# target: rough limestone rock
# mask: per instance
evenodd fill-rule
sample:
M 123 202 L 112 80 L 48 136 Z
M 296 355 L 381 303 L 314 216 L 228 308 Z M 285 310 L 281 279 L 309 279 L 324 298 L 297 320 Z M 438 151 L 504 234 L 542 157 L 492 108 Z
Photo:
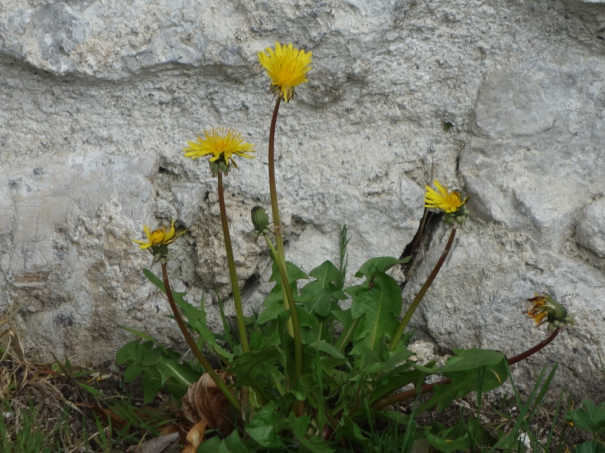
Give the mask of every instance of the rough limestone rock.
M 95 364 L 108 360 L 130 335 L 117 328 L 117 323 L 145 331 L 167 343 L 182 344 L 163 297 L 140 273 L 151 259 L 129 240 L 141 237 L 142 227 L 176 219 L 177 227 L 189 230 L 175 245 L 170 270 L 176 290 L 186 290 L 192 303 L 204 298 L 211 324 L 218 328 L 217 293 L 232 310 L 215 183 L 204 161 L 185 159 L 181 149 L 207 126 L 231 126 L 257 145 L 257 159 L 246 161 L 225 180 L 237 267 L 247 311 L 258 309 L 268 289 L 269 257 L 265 246 L 253 242 L 249 212 L 254 205 L 269 206 L 266 151 L 272 102 L 256 53 L 278 40 L 313 51 L 313 71 L 293 102 L 281 108 L 277 131 L 277 173 L 289 258 L 307 272 L 327 259 L 337 260 L 339 227 L 346 223 L 351 233 L 349 265 L 352 274 L 370 256 L 400 256 L 417 231 L 422 215 L 423 187 L 434 178 L 470 194 L 471 221 L 459 231 L 452 253 L 413 320 L 414 327 L 442 348 L 487 346 L 513 355 L 544 337 L 522 313 L 534 292 L 547 292 L 566 305 L 580 326 L 566 331 L 554 344 L 514 370 L 520 384 L 528 384 L 543 364 L 560 363 L 559 381 L 598 393 L 598 351 L 605 350 L 605 203 L 605 5 L 598 1 L 420 0 L 327 0 L 74 1 L 2 0 L 0 11 L 0 314 L 10 314 L 30 352 L 48 358 L 50 351 L 77 362 Z M 450 232 L 431 220 L 420 252 L 405 279 L 404 300 L 409 303 L 437 260 Z
M 600 198 L 586 207 L 581 214 L 578 220 L 576 234 L 578 243 L 601 258 L 605 258 L 605 198 Z

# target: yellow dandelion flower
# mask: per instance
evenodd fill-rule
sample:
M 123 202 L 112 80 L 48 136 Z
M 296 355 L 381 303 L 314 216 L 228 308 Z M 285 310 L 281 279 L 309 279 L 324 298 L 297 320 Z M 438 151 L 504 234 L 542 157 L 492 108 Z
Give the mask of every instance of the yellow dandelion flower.
M 148 249 L 149 247 L 153 247 L 171 244 L 175 241 L 177 237 L 185 233 L 186 230 L 175 234 L 174 219 L 169 230 L 163 225 L 160 228 L 150 232 L 147 226 L 145 224 L 143 227 L 145 233 L 148 241 L 144 241 L 133 239 L 131 240 L 138 244 L 141 249 Z
M 426 185 L 425 202 L 425 207 L 429 209 L 439 209 L 449 214 L 455 212 L 466 203 L 468 197 L 462 200 L 460 192 L 456 190 L 449 192 L 447 187 L 443 186 L 436 180 L 433 181 L 439 192 L 436 191 L 430 187 Z
M 254 156 L 245 153 L 255 152 L 254 145 L 246 142 L 240 133 L 230 128 L 214 128 L 203 131 L 204 139 L 198 136 L 196 142 L 188 141 L 189 147 L 183 149 L 185 156 L 194 159 L 211 154 L 210 162 L 214 162 L 218 161 L 225 164 L 228 168 L 230 162 L 237 168 L 234 156 L 249 158 L 254 158 Z
M 272 80 L 271 84 L 273 89 L 285 102 L 289 102 L 294 96 L 294 87 L 309 81 L 306 77 L 307 73 L 311 70 L 312 52 L 307 52 L 294 48 L 292 44 L 282 45 L 276 41 L 274 50 L 268 47 L 264 52 L 258 53 L 258 57 L 261 64 L 266 70 L 267 74 Z

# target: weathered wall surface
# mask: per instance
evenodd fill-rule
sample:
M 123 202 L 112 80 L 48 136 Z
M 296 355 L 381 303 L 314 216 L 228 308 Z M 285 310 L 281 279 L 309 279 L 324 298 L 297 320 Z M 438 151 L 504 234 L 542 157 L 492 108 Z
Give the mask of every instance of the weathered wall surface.
M 565 332 L 554 345 L 515 371 L 520 378 L 531 377 L 544 363 L 561 362 L 559 381 L 577 380 L 585 384 L 599 376 L 597 351 L 605 349 L 605 40 L 605 5 L 570 1 L 435 0 L 263 1 L 241 0 L 78 1 L 3 0 L 0 11 L 0 313 L 12 313 L 32 354 L 76 356 L 75 361 L 95 364 L 111 358 L 127 336 L 116 327 L 117 323 L 146 331 L 164 341 L 180 341 L 176 327 L 164 317 L 169 307 L 139 272 L 151 259 L 132 244 L 130 237 L 140 237 L 142 225 L 177 219 L 177 225 L 190 231 L 175 246 L 177 258 L 170 266 L 177 289 L 189 291 L 192 302 L 204 294 L 211 321 L 217 323 L 214 287 L 225 297 L 229 291 L 214 182 L 204 162 L 184 159 L 181 148 L 206 126 L 234 126 L 258 147 L 258 158 L 244 163 L 227 178 L 235 253 L 248 311 L 259 306 L 267 289 L 268 252 L 252 241 L 248 209 L 257 204 L 268 206 L 266 150 L 272 101 L 255 54 L 276 41 L 292 42 L 314 53 L 310 82 L 298 90 L 298 99 L 281 109 L 278 125 L 278 183 L 288 234 L 288 257 L 307 271 L 337 254 L 338 226 L 345 222 L 351 229 L 350 270 L 374 255 L 399 256 L 416 233 L 422 213 L 423 188 L 433 176 L 470 194 L 471 222 L 460 231 L 455 248 L 413 322 L 443 347 L 488 347 L 518 353 L 544 337 L 522 313 L 534 292 L 547 292 L 568 306 L 580 326 Z M 403 292 L 409 303 L 440 254 L 448 233 L 440 226 L 427 237 L 427 248 Z

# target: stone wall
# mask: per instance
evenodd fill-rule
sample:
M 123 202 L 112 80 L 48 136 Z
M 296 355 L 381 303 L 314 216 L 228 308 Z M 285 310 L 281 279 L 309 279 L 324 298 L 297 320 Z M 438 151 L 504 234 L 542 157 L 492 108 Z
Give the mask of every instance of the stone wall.
M 253 205 L 269 206 L 266 153 L 272 99 L 255 54 L 279 39 L 313 51 L 313 70 L 295 100 L 281 109 L 276 142 L 278 183 L 287 231 L 288 258 L 308 271 L 328 258 L 336 259 L 339 226 L 346 222 L 353 236 L 349 249 L 351 273 L 370 256 L 400 256 L 419 228 L 424 187 L 433 177 L 470 195 L 471 222 L 460 231 L 453 251 L 412 323 L 441 347 L 483 347 L 518 353 L 545 336 L 522 313 L 534 292 L 548 292 L 567 306 L 580 325 L 565 332 L 553 345 L 514 371 L 520 382 L 527 382 L 546 363 L 560 362 L 559 383 L 575 381 L 592 389 L 599 378 L 598 351 L 605 351 L 605 5 L 575 0 L 562 1 L 476 0 L 273 0 L 200 0 L 112 1 L 2 0 L 0 16 L 0 313 L 12 313 L 29 353 L 48 359 L 50 351 L 76 362 L 98 364 L 109 359 L 129 336 L 115 325 L 121 324 L 145 331 L 168 343 L 181 342 L 163 297 L 139 272 L 151 260 L 129 240 L 141 236 L 142 225 L 174 220 L 189 232 L 174 247 L 177 257 L 169 266 L 177 289 L 188 291 L 192 303 L 204 296 L 211 324 L 219 326 L 215 291 L 228 299 L 229 287 L 214 180 L 204 162 L 185 159 L 181 149 L 207 126 L 228 126 L 238 129 L 258 148 L 258 158 L 244 163 L 226 179 L 237 267 L 248 312 L 259 307 L 267 290 L 268 253 L 252 239 L 248 212 Z M 403 291 L 409 303 L 441 253 L 448 232 L 433 222 Z

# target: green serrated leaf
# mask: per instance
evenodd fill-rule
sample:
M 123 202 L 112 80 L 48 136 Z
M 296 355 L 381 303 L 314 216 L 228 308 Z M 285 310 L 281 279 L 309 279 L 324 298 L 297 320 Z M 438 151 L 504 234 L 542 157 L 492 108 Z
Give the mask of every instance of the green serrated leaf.
M 246 427 L 246 431 L 250 436 L 254 440 L 263 447 L 272 448 L 276 448 L 282 445 L 282 440 L 277 434 L 283 425 L 278 423 L 280 416 L 273 401 L 272 401 L 255 414 L 255 415 Z
M 208 439 L 209 440 L 204 440 L 197 450 L 197 453 L 218 453 L 220 446 L 224 444 L 224 440 L 222 443 L 219 436 L 215 436 Z
M 384 336 L 391 337 L 399 325 L 399 317 L 402 307 L 401 289 L 393 278 L 381 271 L 377 270 L 371 280 L 366 282 L 353 296 L 351 314 L 354 319 L 363 315 L 356 329 L 354 338 L 356 345 L 362 344 L 373 350 L 377 349 Z
M 413 364 L 413 362 L 409 362 L 396 368 L 391 372 L 382 377 L 373 390 L 369 399 L 372 404 L 390 394 L 396 390 L 401 388 L 411 383 L 417 382 L 427 374 L 418 369 L 410 370 L 409 369 Z
M 308 427 L 310 423 L 310 415 L 304 415 L 297 418 L 293 413 L 289 413 L 289 419 L 290 425 L 292 429 L 293 434 L 298 438 L 303 438 L 306 436 Z
M 496 365 L 500 363 L 506 358 L 502 352 L 494 350 L 470 348 L 465 350 L 461 349 L 452 349 L 455 355 L 449 358 L 444 366 L 438 369 L 425 367 L 418 365 L 415 367 L 429 373 L 433 373 L 438 372 L 445 375 L 451 372 L 474 370 L 482 366 Z M 506 377 L 506 372 L 503 376 Z
M 268 333 L 258 332 L 252 332 L 250 336 L 250 350 L 257 351 L 261 349 L 267 348 L 271 346 L 276 346 L 280 344 L 279 334 L 275 331 Z
M 152 337 L 144 333 L 128 327 L 124 326 L 118 324 L 117 326 L 122 329 L 128 332 L 140 337 L 140 338 L 145 339 L 151 341 L 155 341 Z
M 386 372 L 393 369 L 397 364 L 404 362 L 413 355 L 413 352 L 406 349 L 398 351 L 389 351 L 387 345 L 382 342 L 382 347 L 384 347 L 387 354 L 381 354 L 380 361 L 362 370 L 366 373 L 371 373 Z
M 152 272 L 148 269 L 144 268 L 143 271 L 144 275 L 148 278 L 149 281 L 159 288 L 164 292 L 165 292 L 164 284 L 163 281 Z
M 358 324 L 360 320 L 360 318 L 353 319 L 352 314 L 350 309 L 340 311 L 334 311 L 332 312 L 336 319 L 341 323 L 342 327 L 342 331 L 340 336 L 336 343 L 336 347 L 342 352 L 349 342 L 354 338 L 354 334 Z
M 132 362 L 126 369 L 124 373 L 124 382 L 127 383 L 134 381 L 138 376 L 144 369 L 142 365 L 138 362 Z
M 301 339 L 304 344 L 310 344 L 316 342 L 320 336 L 320 325 L 318 319 L 307 311 L 304 307 L 297 305 L 296 307 L 301 328 Z
M 301 295 L 299 299 L 299 302 L 303 303 L 309 312 L 314 313 L 320 316 L 324 317 L 328 315 L 332 308 L 332 299 L 331 292 L 326 289 L 322 288 L 318 281 L 313 281 L 304 286 L 301 290 Z
M 371 444 L 370 440 L 363 435 L 360 428 L 352 419 L 345 415 L 340 422 L 335 431 L 334 436 L 336 441 L 339 441 L 343 439 L 349 440 L 353 440 L 359 443 L 363 447 L 364 451 L 368 451 L 368 448 L 371 448 Z
M 355 277 L 360 278 L 364 276 L 369 279 L 373 276 L 378 272 L 385 272 L 396 265 L 405 263 L 409 261 L 411 257 L 407 257 L 401 260 L 399 260 L 393 257 L 377 257 L 368 260 L 363 264 L 359 270 L 355 275 Z
M 188 322 L 204 342 L 213 352 L 221 357 L 225 360 L 230 360 L 233 356 L 233 354 L 227 351 L 217 343 L 214 333 L 207 328 L 206 321 L 206 313 L 202 302 L 199 309 L 185 301 L 183 297 L 187 293 L 179 293 L 179 297 L 174 298 L 175 302 L 181 309 Z
M 344 354 L 337 348 L 323 340 L 322 341 L 318 341 L 309 345 L 314 348 L 320 351 L 327 353 L 333 357 L 340 358 L 345 358 Z
M 145 350 L 141 358 L 141 364 L 144 366 L 151 366 L 157 364 L 161 359 L 162 355 L 161 350 L 157 348 L 152 348 L 154 349 Z
M 165 382 L 165 386 L 167 391 L 175 400 L 179 400 L 184 397 L 187 391 L 187 388 L 178 383 L 172 378 L 168 378 Z
M 439 451 L 445 453 L 451 453 L 455 451 L 464 451 L 469 450 L 470 444 L 468 434 L 463 425 L 459 423 L 452 428 L 446 429 L 440 423 L 436 423 L 435 425 L 425 428 L 425 435 L 430 444 Z M 430 432 L 432 431 L 436 431 L 436 433 Z
M 287 311 L 283 305 L 281 297 L 270 306 L 263 310 L 258 317 L 258 324 L 264 324 L 275 319 L 283 313 Z
M 240 437 L 237 430 L 234 430 L 231 435 L 228 436 L 223 442 L 228 448 L 230 453 L 250 453 L 250 450 L 246 446 Z
M 302 401 L 306 400 L 307 396 L 307 394 L 306 389 L 302 380 L 303 379 L 299 379 L 296 383 L 295 388 L 291 390 L 292 394 L 295 396 L 298 401 Z
M 441 373 L 451 380 L 450 384 L 439 385 L 434 388 L 434 393 L 430 400 L 423 404 L 419 410 L 423 411 L 437 404 L 439 412 L 449 405 L 454 399 L 458 399 L 473 391 L 477 390 L 477 375 L 480 368 L 485 367 L 481 391 L 485 392 L 493 390 L 503 384 L 508 377 L 508 369 L 506 357 L 501 352 L 490 350 L 468 349 L 470 350 L 455 350 L 456 356 L 450 358 L 444 367 L 440 368 L 416 366 L 419 370 L 429 373 Z
M 605 445 L 599 441 L 590 440 L 574 447 L 572 451 L 574 453 L 605 453 Z
M 164 382 L 168 376 L 169 377 L 173 378 L 177 383 L 185 388 L 187 388 L 200 379 L 200 374 L 189 367 L 188 366 L 179 364 L 174 361 L 168 361 L 161 363 L 159 370 L 163 377 Z
M 308 275 L 305 273 L 293 263 L 287 261 L 286 266 L 287 274 L 289 282 L 292 283 L 298 280 L 304 279 L 308 279 Z M 281 285 L 281 275 L 278 268 L 277 264 L 273 261 L 272 268 L 272 274 L 269 280 L 271 282 L 276 282 L 276 284 Z
M 148 372 L 146 372 L 143 377 L 144 404 L 149 404 L 156 396 L 159 391 L 163 386 L 162 382 L 158 376 L 155 376 Z
M 270 346 L 270 347 L 257 351 L 251 351 L 243 355 L 236 358 L 231 364 L 229 369 L 232 374 L 239 375 L 249 375 L 255 372 L 263 373 L 261 365 L 265 366 L 278 361 L 281 353 L 276 346 Z
M 326 261 L 320 265 L 312 270 L 309 275 L 317 279 L 320 284 L 322 288 L 328 288 L 332 282 L 336 281 L 340 278 L 340 274 L 338 268 L 334 264 L 329 261 Z
M 605 434 L 605 402 L 597 406 L 592 400 L 582 400 L 580 408 L 568 412 L 565 421 L 572 422 L 575 427 L 583 429 L 597 436 Z
M 127 343 L 121 348 L 117 351 L 116 356 L 116 361 L 117 365 L 121 365 L 130 360 L 134 360 L 135 352 L 138 346 L 142 339 L 138 339 Z
M 290 426 L 295 437 L 312 453 L 333 453 L 335 450 L 330 447 L 326 442 L 314 436 L 310 437 L 307 436 L 307 431 L 310 424 L 310 416 L 306 415 L 296 417 L 293 413 L 289 413 L 289 420 Z

